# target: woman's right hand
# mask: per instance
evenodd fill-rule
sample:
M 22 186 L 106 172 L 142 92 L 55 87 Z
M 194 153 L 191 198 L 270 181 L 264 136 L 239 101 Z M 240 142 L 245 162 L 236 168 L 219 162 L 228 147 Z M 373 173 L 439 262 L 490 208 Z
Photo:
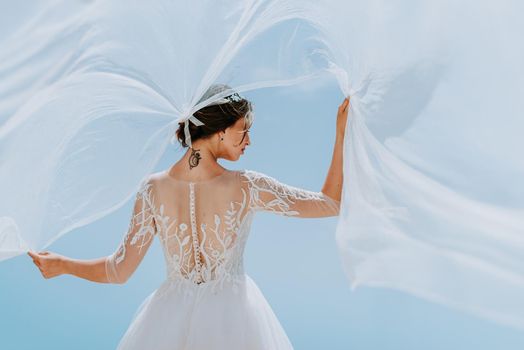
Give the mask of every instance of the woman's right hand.
M 350 99 L 348 96 L 347 99 L 346 97 L 340 106 L 339 106 L 337 114 L 337 136 L 342 137 L 344 136 L 347 120 L 348 113 L 350 106 Z
M 49 278 L 55 277 L 65 273 L 64 264 L 66 257 L 54 253 L 48 252 L 44 252 L 38 253 L 30 251 L 29 250 L 28 254 L 33 260 L 35 264 L 39 269 L 44 278 L 48 279 Z

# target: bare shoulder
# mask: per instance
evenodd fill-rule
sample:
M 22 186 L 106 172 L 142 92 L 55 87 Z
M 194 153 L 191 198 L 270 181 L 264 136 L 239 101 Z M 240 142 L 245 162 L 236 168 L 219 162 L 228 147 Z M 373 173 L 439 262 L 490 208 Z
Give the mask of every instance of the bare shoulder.
M 153 184 L 161 182 L 167 179 L 168 178 L 168 174 L 167 171 L 159 171 L 157 172 L 156 172 L 149 174 L 146 178 L 149 183 Z
M 150 192 L 159 187 L 162 182 L 164 181 L 162 172 L 156 172 L 147 175 L 141 180 L 139 188 L 139 192 L 143 192 L 146 191 Z

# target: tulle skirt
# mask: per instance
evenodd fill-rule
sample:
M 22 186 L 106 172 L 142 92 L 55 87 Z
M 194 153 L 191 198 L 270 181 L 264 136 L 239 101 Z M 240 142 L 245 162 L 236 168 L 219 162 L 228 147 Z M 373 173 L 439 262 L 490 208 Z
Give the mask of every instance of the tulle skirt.
M 147 297 L 137 311 L 128 329 L 118 345 L 118 349 L 125 350 L 135 349 L 140 350 L 205 350 L 215 349 L 244 350 L 293 349 L 292 345 L 280 323 L 267 301 L 255 283 L 249 276 L 244 274 L 233 282 L 207 283 L 197 284 L 184 279 L 166 280 L 160 287 Z

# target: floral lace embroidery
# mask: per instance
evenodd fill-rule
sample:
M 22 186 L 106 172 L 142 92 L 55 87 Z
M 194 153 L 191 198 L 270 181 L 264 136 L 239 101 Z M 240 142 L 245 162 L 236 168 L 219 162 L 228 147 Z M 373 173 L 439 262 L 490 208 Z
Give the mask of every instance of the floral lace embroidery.
M 262 210 L 271 211 L 279 215 L 294 216 L 300 215 L 301 211 L 293 210 L 290 207 L 298 201 L 310 201 L 317 204 L 329 206 L 328 202 L 336 203 L 336 201 L 326 197 L 322 192 L 315 192 L 284 184 L 271 176 L 252 170 L 245 170 L 244 172 L 246 181 L 249 183 L 250 197 L 250 207 L 256 211 Z M 270 199 L 262 199 L 263 194 Z
M 151 209 L 152 198 L 151 197 L 151 189 L 152 185 L 149 183 L 145 183 L 140 187 L 135 199 L 141 201 L 139 212 L 134 213 L 130 222 L 127 233 L 125 236 L 123 244 L 120 245 L 120 249 L 116 252 L 115 261 L 118 265 L 125 257 L 125 247 L 131 237 L 130 245 L 135 246 L 137 243 L 140 255 L 142 248 L 148 244 L 156 232 L 153 220 Z M 132 235 L 133 230 L 137 226 L 140 228 Z
M 222 215 L 215 213 L 210 216 L 211 222 L 201 223 L 197 231 L 194 208 L 190 212 L 191 225 L 167 215 L 164 203 L 160 203 L 156 207 L 151 182 L 144 182 L 137 193 L 134 211 L 127 234 L 116 252 L 107 260 L 106 269 L 109 281 L 121 283 L 126 280 L 139 263 L 143 254 L 148 249 L 155 233 L 159 237 L 166 261 L 168 277 L 172 282 L 180 280 L 182 284 L 176 284 L 180 288 L 188 282 L 199 284 L 205 282 L 214 289 L 223 288 L 225 282 L 230 282 L 234 290 L 244 274 L 243 263 L 243 254 L 254 212 L 262 210 L 270 211 L 282 215 L 312 217 L 337 215 L 338 202 L 327 197 L 321 192 L 313 192 L 284 184 L 269 176 L 255 171 L 245 170 L 239 173 L 242 181 L 237 185 L 241 194 L 240 199 L 231 200 Z M 189 183 L 190 197 L 189 205 L 194 206 L 194 183 Z M 131 251 L 132 258 L 127 261 Z M 201 239 L 196 238 L 199 232 Z M 201 256 L 197 259 L 196 252 Z
M 159 212 L 155 216 L 155 220 L 158 224 L 163 248 L 168 264 L 168 274 L 171 279 L 184 278 L 197 283 L 220 279 L 224 280 L 231 279 L 232 275 L 241 274 L 243 270 L 234 264 L 237 259 L 235 252 L 244 247 L 238 244 L 238 237 L 247 201 L 247 195 L 242 189 L 242 201 L 230 201 L 229 208 L 222 217 L 216 213 L 212 215 L 214 226 L 201 223 L 200 230 L 202 236 L 201 241 L 197 242 L 199 251 L 204 259 L 199 272 L 195 260 L 195 249 L 191 243 L 192 235 L 188 223 L 177 223 L 177 217 L 170 220 L 169 216 L 163 214 L 163 205 L 160 205 Z M 221 230 L 221 224 L 224 224 L 225 229 Z
M 153 237 L 156 233 L 156 228 L 152 211 L 152 184 L 147 181 L 143 181 L 140 186 L 135 198 L 134 208 L 130 223 L 122 242 L 114 253 L 106 258 L 105 263 L 106 276 L 109 283 L 125 283 L 136 267 L 141 260 L 140 256 L 142 250 L 146 251 L 151 243 Z M 128 250 L 133 250 L 134 259 L 127 259 L 129 255 Z M 130 260 L 128 263 L 125 259 Z

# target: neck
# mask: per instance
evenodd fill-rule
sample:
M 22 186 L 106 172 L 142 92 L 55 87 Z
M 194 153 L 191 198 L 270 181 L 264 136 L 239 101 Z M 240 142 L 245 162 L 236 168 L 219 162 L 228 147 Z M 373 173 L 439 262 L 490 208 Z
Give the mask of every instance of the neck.
M 182 158 L 172 167 L 173 171 L 180 175 L 178 176 L 195 176 L 204 178 L 221 173 L 224 169 L 217 161 L 217 156 L 213 150 L 208 147 L 205 143 L 198 142 L 193 144 L 186 152 Z

